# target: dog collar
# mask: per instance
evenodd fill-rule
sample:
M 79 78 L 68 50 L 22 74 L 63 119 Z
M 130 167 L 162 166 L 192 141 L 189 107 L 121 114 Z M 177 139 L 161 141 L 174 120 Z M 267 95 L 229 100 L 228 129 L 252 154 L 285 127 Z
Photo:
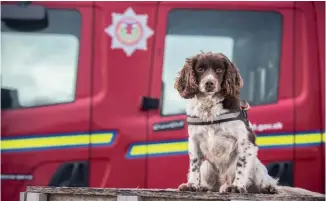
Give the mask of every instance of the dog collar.
M 240 120 L 244 122 L 247 125 L 249 125 L 248 118 L 247 120 L 248 116 L 246 110 L 242 109 L 238 112 L 226 113 L 218 116 L 211 121 L 204 121 L 198 117 L 196 116 L 187 116 L 187 121 L 188 125 L 205 125 L 218 124 L 222 123 L 236 120 Z

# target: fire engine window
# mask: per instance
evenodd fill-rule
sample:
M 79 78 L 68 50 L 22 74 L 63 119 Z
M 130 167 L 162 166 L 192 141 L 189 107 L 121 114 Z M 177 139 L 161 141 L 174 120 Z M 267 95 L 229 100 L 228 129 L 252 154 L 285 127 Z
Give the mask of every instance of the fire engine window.
M 77 72 L 81 23 L 81 17 L 79 12 L 72 10 L 52 9 L 48 9 L 46 21 L 10 21 L 2 20 L 1 25 L 1 42 L 2 40 L 1 63 L 2 69 L 1 76 L 2 80 L 1 87 L 2 94 L 7 91 L 11 97 L 5 97 L 10 101 L 8 108 L 32 107 L 72 102 L 75 98 L 75 94 L 77 77 Z
M 241 92 L 241 98 L 246 100 L 252 105 L 257 105 L 268 104 L 276 102 L 278 97 L 278 85 L 280 61 L 280 55 L 282 28 L 282 17 L 279 13 L 273 12 L 228 11 L 198 10 L 178 9 L 170 12 L 168 16 L 168 23 L 165 41 L 163 68 L 163 74 L 162 115 L 166 115 L 181 114 L 185 113 L 185 100 L 180 97 L 178 93 L 174 88 L 174 84 L 176 76 L 183 66 L 186 58 L 203 51 L 221 52 L 231 59 L 239 69 L 244 82 L 244 86 Z

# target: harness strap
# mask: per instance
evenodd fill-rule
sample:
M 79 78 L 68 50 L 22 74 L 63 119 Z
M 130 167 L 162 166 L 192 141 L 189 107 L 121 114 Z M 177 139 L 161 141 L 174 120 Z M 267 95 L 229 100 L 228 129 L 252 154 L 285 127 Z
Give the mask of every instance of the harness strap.
M 217 117 L 215 120 L 207 122 L 208 121 L 203 121 L 198 117 L 193 116 L 189 116 L 187 117 L 187 121 L 188 125 L 205 125 L 218 124 L 230 121 L 239 120 L 243 121 L 247 126 L 249 126 L 249 122 L 247 118 L 248 116 L 246 110 L 242 109 L 240 112 L 232 113 L 226 113 L 222 115 Z

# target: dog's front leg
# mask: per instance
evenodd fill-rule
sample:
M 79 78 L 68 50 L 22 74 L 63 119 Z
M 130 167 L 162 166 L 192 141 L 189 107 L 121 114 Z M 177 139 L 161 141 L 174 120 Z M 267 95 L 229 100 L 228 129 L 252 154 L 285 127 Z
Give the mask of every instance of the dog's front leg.
M 200 182 L 200 167 L 202 163 L 203 157 L 202 153 L 199 146 L 199 142 L 194 138 L 193 137 L 189 137 L 188 143 L 188 147 L 189 161 L 190 162 L 188 174 L 188 182 L 180 185 L 179 188 L 180 191 L 207 191 L 207 188 L 203 187 L 201 187 Z
M 226 189 L 227 192 L 240 193 L 244 193 L 247 191 L 246 189 L 249 184 L 250 184 L 249 177 L 254 167 L 255 157 L 257 157 L 257 154 L 258 148 L 248 140 L 244 139 L 239 142 L 238 147 L 239 154 L 237 159 L 235 176 L 232 185 L 227 188 Z

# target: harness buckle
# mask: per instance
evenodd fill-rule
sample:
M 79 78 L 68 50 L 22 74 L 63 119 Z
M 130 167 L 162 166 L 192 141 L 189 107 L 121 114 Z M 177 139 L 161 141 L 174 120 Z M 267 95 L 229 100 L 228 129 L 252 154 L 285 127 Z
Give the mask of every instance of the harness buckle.
M 248 117 L 247 111 L 243 109 L 241 109 L 241 112 L 243 116 L 247 119 Z

